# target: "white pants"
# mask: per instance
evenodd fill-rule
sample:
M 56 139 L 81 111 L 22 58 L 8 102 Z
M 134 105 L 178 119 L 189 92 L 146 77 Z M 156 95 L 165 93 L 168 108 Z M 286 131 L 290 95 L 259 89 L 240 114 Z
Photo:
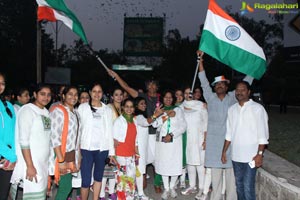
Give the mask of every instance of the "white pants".
M 211 168 L 212 185 L 213 189 L 211 196 L 211 200 L 217 200 L 221 199 L 222 195 L 223 175 L 223 169 L 221 168 Z M 226 168 L 225 170 L 224 168 L 225 174 L 225 179 L 226 195 L 226 199 L 232 200 L 236 200 L 237 198 L 236 190 L 235 179 L 234 175 L 233 168 Z
M 142 174 L 138 177 L 136 177 L 136 184 L 139 197 L 140 196 L 144 195 L 143 187 L 143 183 L 144 177 L 143 179 L 143 174 Z M 137 169 L 140 169 L 139 165 L 135 167 L 139 168 Z
M 147 159 L 146 164 L 153 164 L 154 166 L 155 156 L 155 149 L 156 139 L 156 135 L 154 134 L 150 134 L 148 140 L 148 144 Z
M 204 182 L 205 170 L 204 165 L 187 165 L 188 174 L 189 178 L 189 183 L 191 188 L 197 187 L 196 186 L 196 174 L 198 174 L 198 181 L 199 183 L 198 188 L 201 190 L 205 189 L 204 188 Z
M 204 180 L 205 178 L 204 183 L 203 194 L 207 195 L 209 191 L 210 186 L 212 181 L 211 178 L 211 168 L 205 168 L 205 176 Z M 225 183 L 225 171 L 223 168 L 223 177 L 222 188 L 222 192 L 221 192 L 223 196 L 225 193 L 226 186 Z
M 163 184 L 166 191 L 169 191 L 170 189 L 174 189 L 175 184 L 177 180 L 178 176 L 165 176 L 162 175 Z M 169 182 L 169 177 L 170 177 L 170 181 Z
M 107 181 L 108 179 L 108 186 L 109 190 L 108 192 L 109 194 L 113 194 L 115 191 L 115 187 L 116 181 L 115 177 L 114 179 L 109 178 L 111 179 L 105 178 L 103 176 L 102 181 L 102 182 L 100 194 L 99 198 L 100 197 L 105 197 L 105 189 Z
M 185 184 L 186 179 L 185 181 L 186 177 L 186 168 L 185 166 L 182 170 L 182 175 L 180 177 L 180 184 L 184 184 L 183 183 Z

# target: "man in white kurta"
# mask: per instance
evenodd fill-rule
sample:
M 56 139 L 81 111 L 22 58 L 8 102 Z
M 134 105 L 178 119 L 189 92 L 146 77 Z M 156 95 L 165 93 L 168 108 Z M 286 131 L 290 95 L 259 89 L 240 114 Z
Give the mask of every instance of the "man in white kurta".
M 249 99 L 250 93 L 250 84 L 244 81 L 242 81 L 237 84 L 235 92 L 238 102 L 229 108 L 226 126 L 227 128 L 223 150 L 221 159 L 223 163 L 227 163 L 226 151 L 230 145 L 232 150 L 231 152 L 232 160 L 236 183 L 238 200 L 255 200 L 255 182 L 256 168 L 262 166 L 262 155 L 266 144 L 268 144 L 269 135 L 268 124 L 268 116 L 263 106 Z M 250 164 L 254 162 L 253 166 Z

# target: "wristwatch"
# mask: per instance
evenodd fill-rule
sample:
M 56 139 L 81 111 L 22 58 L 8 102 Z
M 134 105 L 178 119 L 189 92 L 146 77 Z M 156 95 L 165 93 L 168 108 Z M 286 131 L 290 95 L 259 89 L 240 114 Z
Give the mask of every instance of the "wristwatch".
M 258 151 L 258 155 L 263 155 L 264 152 L 262 151 Z

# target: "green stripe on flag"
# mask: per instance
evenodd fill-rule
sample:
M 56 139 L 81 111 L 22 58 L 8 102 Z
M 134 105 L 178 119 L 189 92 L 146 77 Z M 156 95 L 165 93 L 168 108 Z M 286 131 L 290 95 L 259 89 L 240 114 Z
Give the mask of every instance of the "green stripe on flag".
M 46 0 L 46 1 L 51 7 L 57 11 L 61 12 L 68 17 L 73 21 L 73 25 L 72 30 L 73 31 L 87 44 L 88 42 L 83 28 L 80 22 L 77 18 L 75 14 L 67 7 L 63 0 Z
M 260 57 L 257 56 L 249 52 L 230 44 L 218 39 L 209 31 L 203 30 L 199 47 L 200 50 L 208 54 L 219 61 L 223 63 L 240 72 L 251 76 L 257 79 L 260 79 L 266 70 L 266 61 Z

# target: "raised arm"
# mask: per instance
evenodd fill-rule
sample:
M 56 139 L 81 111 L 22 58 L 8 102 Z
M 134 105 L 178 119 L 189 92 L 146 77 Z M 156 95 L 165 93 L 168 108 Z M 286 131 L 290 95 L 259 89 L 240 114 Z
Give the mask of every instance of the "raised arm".
M 198 76 L 201 84 L 201 86 L 203 90 L 203 95 L 206 100 L 207 102 L 208 100 L 211 96 L 213 96 L 212 88 L 211 88 L 208 80 L 207 79 L 206 74 L 204 69 L 203 60 L 202 58 L 204 53 L 200 51 L 197 51 L 197 55 L 200 56 L 199 65 L 199 69 L 198 67 L 199 72 Z
M 116 80 L 124 90 L 128 92 L 130 96 L 133 96 L 131 97 L 136 98 L 138 95 L 138 91 L 130 87 L 117 73 L 112 70 L 109 70 L 107 71 L 110 76 L 116 79 Z

